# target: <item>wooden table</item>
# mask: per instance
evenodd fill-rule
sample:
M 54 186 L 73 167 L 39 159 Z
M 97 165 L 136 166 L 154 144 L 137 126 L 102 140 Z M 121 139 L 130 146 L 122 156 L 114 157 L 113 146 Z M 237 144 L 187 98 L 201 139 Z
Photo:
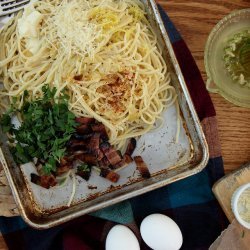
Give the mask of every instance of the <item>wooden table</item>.
M 188 0 L 159 0 L 158 3 L 162 5 L 185 40 L 202 74 L 204 81 L 206 81 L 206 74 L 204 66 L 204 50 L 206 41 L 209 34 L 212 29 L 217 22 L 232 11 L 237 9 L 250 8 L 250 0 L 198 0 L 194 1 Z M 212 99 L 217 113 L 219 136 L 221 144 L 224 163 L 225 171 L 229 172 L 239 167 L 244 163 L 250 160 L 250 109 L 237 107 L 225 100 L 217 94 L 211 94 Z
M 158 3 L 162 5 L 182 35 L 193 55 L 205 81 L 206 81 L 206 75 L 203 62 L 204 54 L 204 49 L 207 38 L 211 30 L 218 21 L 233 10 L 246 8 L 250 8 L 250 0 L 208 0 L 197 0 L 193 1 L 189 0 L 159 0 Z M 240 167 L 244 163 L 250 160 L 250 109 L 243 108 L 234 106 L 225 100 L 220 96 L 216 94 L 211 94 L 212 99 L 216 108 L 218 123 L 219 136 L 222 148 L 222 154 L 224 161 L 225 171 L 229 172 Z M 14 202 L 9 191 L 3 176 L 0 175 L 0 195 L 5 195 L 4 199 L 5 203 L 0 204 L 1 210 L 9 203 L 10 210 L 5 215 L 11 216 L 17 213 Z M 1 246 L 1 236 L 0 238 L 0 250 Z

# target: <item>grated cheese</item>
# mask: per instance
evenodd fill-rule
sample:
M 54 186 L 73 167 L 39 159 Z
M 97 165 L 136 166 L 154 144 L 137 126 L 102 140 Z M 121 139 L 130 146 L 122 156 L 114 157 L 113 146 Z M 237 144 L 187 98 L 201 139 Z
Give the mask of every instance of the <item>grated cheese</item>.
M 87 2 L 78 0 L 70 1 L 64 0 L 60 5 L 56 7 L 52 17 L 47 21 L 52 28 L 56 30 L 54 40 L 59 40 L 60 44 L 61 44 L 65 51 L 69 55 L 73 53 L 80 54 L 84 56 L 88 56 L 93 57 L 98 46 L 99 41 L 102 33 L 102 28 L 97 25 L 89 21 L 88 12 L 89 6 Z M 55 41 L 51 41 L 52 43 Z

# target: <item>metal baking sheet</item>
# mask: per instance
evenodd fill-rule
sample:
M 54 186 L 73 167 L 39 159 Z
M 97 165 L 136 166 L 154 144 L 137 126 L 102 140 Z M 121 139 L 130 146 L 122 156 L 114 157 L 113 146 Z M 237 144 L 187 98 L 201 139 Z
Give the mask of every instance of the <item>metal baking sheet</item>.
M 36 171 L 32 164 L 28 163 L 20 167 L 16 166 L 8 149 L 6 142 L 6 136 L 0 131 L 1 141 L 0 160 L 3 166 L 9 182 L 16 202 L 23 219 L 31 226 L 38 229 L 45 229 L 65 222 L 80 216 L 114 204 L 126 199 L 142 194 L 197 173 L 205 167 L 208 160 L 208 151 L 207 144 L 189 94 L 182 74 L 173 51 L 173 49 L 154 0 L 141 0 L 146 6 L 148 17 L 158 37 L 159 42 L 162 49 L 164 58 L 171 73 L 172 83 L 176 90 L 181 113 L 182 120 L 180 126 L 180 136 L 177 144 L 175 141 L 177 125 L 177 112 L 175 104 L 163 112 L 164 123 L 162 127 L 151 131 L 137 139 L 137 147 L 133 155 L 141 155 L 148 166 L 152 176 L 151 178 L 146 180 L 141 178 L 134 163 L 123 169 L 119 173 L 121 177 L 117 183 L 113 183 L 101 177 L 93 171 L 88 182 L 76 176 L 76 192 L 72 204 L 67 208 L 68 201 L 72 192 L 73 180 L 72 178 L 63 186 L 45 189 L 30 182 L 30 173 Z

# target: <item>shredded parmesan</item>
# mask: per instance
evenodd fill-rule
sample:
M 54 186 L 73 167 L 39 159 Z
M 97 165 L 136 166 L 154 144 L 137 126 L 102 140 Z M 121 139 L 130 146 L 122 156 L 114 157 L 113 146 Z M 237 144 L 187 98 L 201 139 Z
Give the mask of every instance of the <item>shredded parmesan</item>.
M 60 41 L 61 45 L 65 50 L 66 54 L 70 55 L 76 53 L 85 56 L 93 57 L 100 42 L 100 38 L 102 35 L 102 28 L 93 22 L 89 22 L 89 17 L 88 12 L 89 6 L 87 2 L 78 0 L 72 1 L 64 0 L 60 5 L 56 6 L 53 14 L 47 21 L 48 24 L 54 32 L 52 37 L 48 37 L 48 38 L 52 44 L 56 41 Z

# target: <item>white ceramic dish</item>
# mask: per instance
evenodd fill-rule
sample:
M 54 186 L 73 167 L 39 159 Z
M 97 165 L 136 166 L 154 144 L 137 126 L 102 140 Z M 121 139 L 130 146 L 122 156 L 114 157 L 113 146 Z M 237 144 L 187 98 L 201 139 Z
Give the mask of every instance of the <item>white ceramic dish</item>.
M 240 186 L 234 193 L 232 197 L 231 203 L 232 209 L 233 212 L 238 222 L 242 225 L 248 229 L 250 229 L 250 223 L 244 220 L 240 215 L 239 208 L 238 203 L 239 205 L 239 199 L 242 194 L 248 189 L 250 189 L 250 183 L 247 183 L 247 184 Z M 250 210 L 248 210 L 248 213 L 250 213 Z M 248 197 L 249 198 L 250 200 L 250 197 Z

